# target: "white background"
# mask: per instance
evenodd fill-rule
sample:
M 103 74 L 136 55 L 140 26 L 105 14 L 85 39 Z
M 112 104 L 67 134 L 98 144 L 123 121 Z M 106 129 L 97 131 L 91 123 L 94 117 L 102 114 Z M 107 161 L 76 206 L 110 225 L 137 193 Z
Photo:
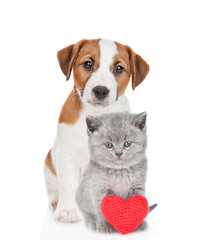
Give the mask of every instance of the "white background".
M 135 0 L 101 1 L 94 0 L 78 1 L 15 1 L 0 1 L 0 22 L 1 26 L 0 49 L 0 107 L 1 111 L 0 138 L 1 149 L 0 156 L 0 239 L 34 239 L 49 240 L 74 239 L 152 239 L 205 239 L 204 229 L 205 201 L 204 187 L 205 183 L 204 153 L 205 121 L 204 107 L 205 103 L 205 69 L 205 45 L 204 28 L 205 18 L 203 1 L 139 1 Z M 147 183 L 147 197 L 150 203 L 159 203 L 158 207 L 148 218 L 151 227 L 147 232 L 140 234 L 136 233 L 124 236 L 118 234 L 106 236 L 93 233 L 85 229 L 83 223 L 70 225 L 52 222 L 51 212 L 47 213 L 47 197 L 44 184 L 43 171 L 43 163 L 47 153 L 54 141 L 58 116 L 63 103 L 72 88 L 73 83 L 72 79 L 67 82 L 59 67 L 56 56 L 58 50 L 83 38 L 107 38 L 129 45 L 150 64 L 150 73 L 142 84 L 133 92 L 130 85 L 127 92 L 133 112 L 148 111 L 148 136 L 149 140 L 148 151 L 149 168 Z

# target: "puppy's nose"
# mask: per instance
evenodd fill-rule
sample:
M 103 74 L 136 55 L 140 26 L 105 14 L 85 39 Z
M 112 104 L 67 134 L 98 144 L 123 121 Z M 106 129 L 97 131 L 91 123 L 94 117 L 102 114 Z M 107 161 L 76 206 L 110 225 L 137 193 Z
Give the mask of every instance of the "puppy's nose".
M 109 89 L 107 87 L 103 86 L 95 86 L 97 87 L 93 88 L 93 91 L 97 99 L 98 98 L 100 100 L 104 99 L 108 94 L 109 93 Z

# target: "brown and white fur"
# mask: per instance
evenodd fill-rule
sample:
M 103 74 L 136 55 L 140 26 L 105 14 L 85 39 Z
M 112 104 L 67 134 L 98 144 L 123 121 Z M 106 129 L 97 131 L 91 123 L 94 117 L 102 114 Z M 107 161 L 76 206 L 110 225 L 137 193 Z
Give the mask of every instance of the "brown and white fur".
M 64 104 L 60 113 L 57 130 L 57 136 L 54 145 L 48 153 L 45 162 L 44 168 L 47 191 L 50 203 L 55 209 L 54 217 L 56 221 L 69 222 L 76 222 L 80 220 L 79 210 L 75 201 L 75 194 L 85 166 L 88 163 L 89 157 L 85 119 L 87 115 L 100 115 L 104 113 L 114 112 L 131 111 L 126 97 L 124 94 L 131 75 L 132 77 L 132 87 L 133 89 L 142 82 L 148 73 L 149 67 L 147 63 L 128 46 L 120 44 L 116 42 L 103 39 L 96 39 L 94 40 L 82 40 L 59 51 L 57 56 L 61 69 L 68 80 L 73 69 L 74 83 L 74 87 Z

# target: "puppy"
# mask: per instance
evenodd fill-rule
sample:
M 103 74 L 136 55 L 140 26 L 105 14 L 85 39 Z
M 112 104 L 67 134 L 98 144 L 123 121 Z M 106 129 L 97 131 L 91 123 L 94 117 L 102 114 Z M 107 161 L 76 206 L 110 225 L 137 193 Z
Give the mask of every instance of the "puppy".
M 88 40 L 84 39 L 61 50 L 57 54 L 60 67 L 68 80 L 73 69 L 74 85 L 73 89 L 66 100 L 61 110 L 58 122 L 57 131 L 57 136 L 54 145 L 48 153 L 45 162 L 44 170 L 47 190 L 50 204 L 55 208 L 54 218 L 58 221 L 65 222 L 76 222 L 80 220 L 80 215 L 79 210 L 75 201 L 75 194 L 85 166 L 88 163 L 89 157 L 85 119 L 87 115 L 100 115 L 104 113 L 115 112 L 130 111 L 129 103 L 124 93 L 132 75 L 132 89 L 134 90 L 145 78 L 149 71 L 149 66 L 143 58 L 135 53 L 130 47 L 116 42 L 103 39 Z

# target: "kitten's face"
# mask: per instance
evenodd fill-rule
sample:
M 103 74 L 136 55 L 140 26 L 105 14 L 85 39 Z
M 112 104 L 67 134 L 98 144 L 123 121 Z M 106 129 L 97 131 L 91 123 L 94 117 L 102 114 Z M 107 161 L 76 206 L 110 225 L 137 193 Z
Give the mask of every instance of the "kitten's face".
M 146 135 L 145 126 L 146 114 L 144 113 L 136 115 L 137 114 L 123 113 L 113 113 L 111 114 L 105 114 L 97 118 L 89 117 L 86 119 L 87 121 L 89 137 L 89 146 L 90 150 L 91 160 L 96 162 L 104 167 L 120 169 L 121 168 L 127 168 L 138 163 L 144 155 L 146 147 Z

